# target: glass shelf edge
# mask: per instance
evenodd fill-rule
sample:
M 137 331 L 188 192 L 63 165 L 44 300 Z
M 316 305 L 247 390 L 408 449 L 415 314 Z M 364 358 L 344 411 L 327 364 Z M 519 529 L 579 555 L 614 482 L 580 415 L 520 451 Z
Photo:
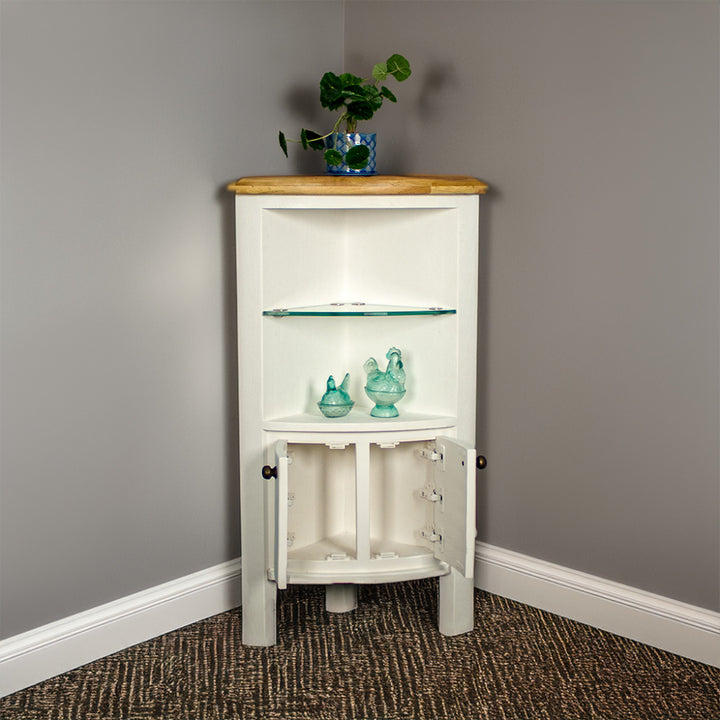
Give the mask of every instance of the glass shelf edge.
M 396 316 L 441 315 L 456 314 L 456 308 L 432 307 L 409 307 L 346 303 L 339 304 L 289 308 L 275 308 L 263 311 L 263 316 L 276 317 L 295 317 L 372 316 Z

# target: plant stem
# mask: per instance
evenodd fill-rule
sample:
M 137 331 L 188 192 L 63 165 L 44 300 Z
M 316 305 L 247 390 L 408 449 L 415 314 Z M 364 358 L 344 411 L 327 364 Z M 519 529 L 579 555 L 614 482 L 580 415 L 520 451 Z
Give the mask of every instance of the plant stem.
M 347 117 L 347 113 L 342 113 L 338 118 L 336 122 L 328 136 L 338 132 L 338 130 L 343 120 L 347 120 L 349 121 Z
M 331 136 L 332 134 L 337 133 L 340 126 L 344 119 L 348 119 L 346 113 L 344 113 L 339 116 L 332 129 L 329 133 L 317 137 L 312 140 L 316 141 L 319 140 L 323 140 Z M 287 141 L 299 144 L 303 143 L 301 140 L 297 140 L 290 138 L 286 138 Z

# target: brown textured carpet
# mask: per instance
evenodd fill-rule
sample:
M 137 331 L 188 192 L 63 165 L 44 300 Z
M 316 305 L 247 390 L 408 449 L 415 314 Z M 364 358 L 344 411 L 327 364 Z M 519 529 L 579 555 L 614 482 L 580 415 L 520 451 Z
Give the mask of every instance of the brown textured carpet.
M 126 650 L 0 700 L 1 720 L 72 719 L 185 720 L 251 718 L 294 720 L 386 719 L 599 720 L 699 720 L 720 719 L 720 669 L 696 663 L 484 592 L 475 591 L 475 631 L 450 639 L 436 631 L 436 579 L 389 585 L 359 586 L 360 608 L 348 614 L 326 614 L 323 587 L 294 585 L 278 596 L 278 645 L 267 649 L 241 646 L 241 610 L 228 612 Z

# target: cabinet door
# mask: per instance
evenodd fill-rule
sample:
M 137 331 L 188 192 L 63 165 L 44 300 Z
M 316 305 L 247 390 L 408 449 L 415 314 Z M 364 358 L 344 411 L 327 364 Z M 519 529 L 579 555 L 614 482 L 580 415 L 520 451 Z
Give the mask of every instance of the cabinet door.
M 288 467 L 287 440 L 280 440 L 275 443 L 275 465 L 276 469 L 275 490 L 275 545 L 274 562 L 275 580 L 279 589 L 285 589 L 287 585 L 288 531 Z
M 474 542 L 476 533 L 475 522 L 475 464 L 476 452 L 474 448 L 457 440 L 440 436 L 436 440 L 436 450 L 441 456 L 434 464 L 434 487 L 443 498 L 434 504 L 434 530 L 441 537 L 434 544 L 434 555 L 456 569 L 466 578 L 472 578 L 474 569 Z

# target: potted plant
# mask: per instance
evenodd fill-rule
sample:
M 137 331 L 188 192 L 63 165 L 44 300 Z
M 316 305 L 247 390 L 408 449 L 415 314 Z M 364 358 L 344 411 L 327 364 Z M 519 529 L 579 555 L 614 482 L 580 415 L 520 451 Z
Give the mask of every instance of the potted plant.
M 337 74 L 326 71 L 320 82 L 320 101 L 322 106 L 332 111 L 341 111 L 331 131 L 323 135 L 304 128 L 300 132 L 300 140 L 289 140 L 281 130 L 279 134 L 279 144 L 287 158 L 287 141 L 300 143 L 304 149 L 323 151 L 329 174 L 373 174 L 375 170 L 375 133 L 357 133 L 358 122 L 370 120 L 386 99 L 394 103 L 398 100 L 388 87 L 383 84 L 390 76 L 401 83 L 412 74 L 408 60 L 400 54 L 393 54 L 386 62 L 376 64 L 373 68 L 371 78 L 364 79 L 350 73 Z

